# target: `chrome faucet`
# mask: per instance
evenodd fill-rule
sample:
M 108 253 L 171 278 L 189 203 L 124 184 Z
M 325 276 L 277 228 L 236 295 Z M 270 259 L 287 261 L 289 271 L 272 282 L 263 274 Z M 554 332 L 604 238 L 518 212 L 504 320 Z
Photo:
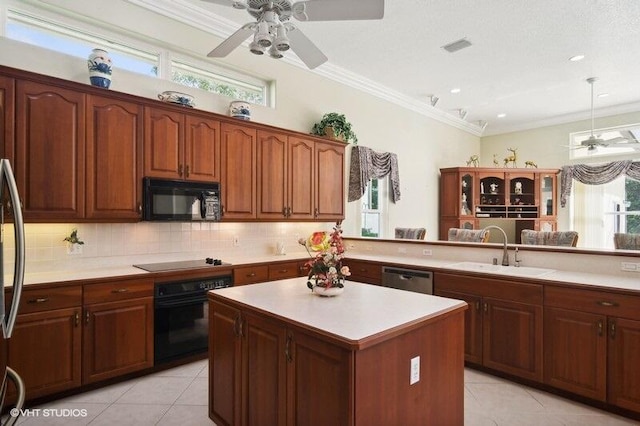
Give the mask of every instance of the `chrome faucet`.
M 494 225 L 490 225 L 482 229 L 485 231 L 491 229 L 495 229 L 499 230 L 502 234 L 503 238 L 503 257 L 501 265 L 505 266 L 509 266 L 509 258 L 507 244 L 507 236 L 504 230 L 498 226 Z

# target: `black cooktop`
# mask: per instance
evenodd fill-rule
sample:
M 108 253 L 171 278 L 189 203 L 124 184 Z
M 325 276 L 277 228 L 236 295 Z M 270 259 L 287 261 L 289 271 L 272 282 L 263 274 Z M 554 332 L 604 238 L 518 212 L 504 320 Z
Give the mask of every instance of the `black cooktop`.
M 191 269 L 203 268 L 230 265 L 230 263 L 225 263 L 218 259 L 208 258 L 200 260 L 194 260 L 170 262 L 165 262 L 146 264 L 138 264 L 133 266 L 149 272 L 160 272 L 176 270 Z

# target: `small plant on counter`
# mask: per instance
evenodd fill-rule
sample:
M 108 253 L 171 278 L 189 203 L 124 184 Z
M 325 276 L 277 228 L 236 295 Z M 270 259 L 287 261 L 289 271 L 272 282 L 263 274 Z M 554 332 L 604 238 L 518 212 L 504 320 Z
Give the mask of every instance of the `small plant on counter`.
M 349 267 L 342 264 L 344 256 L 345 249 L 342 237 L 342 231 L 339 222 L 334 228 L 333 232 L 329 235 L 325 232 L 315 232 L 307 239 L 302 238 L 297 241 L 305 247 L 311 258 L 305 265 L 309 270 L 307 285 L 313 292 L 314 286 L 327 288 L 336 287 L 340 288 L 344 287 L 344 279 L 351 275 Z M 314 256 L 310 252 L 310 248 L 320 252 Z
M 70 235 L 66 237 L 62 240 L 71 244 L 77 244 L 82 245 L 85 243 L 79 239 L 77 235 L 77 229 L 73 229 Z
M 323 136 L 327 136 L 326 127 L 332 127 L 334 137 L 342 137 L 345 143 L 352 140 L 354 144 L 357 144 L 358 140 L 351 127 L 351 123 L 348 122 L 344 114 L 343 114 L 333 112 L 331 113 L 324 114 L 320 122 L 314 124 L 311 133 L 315 135 Z

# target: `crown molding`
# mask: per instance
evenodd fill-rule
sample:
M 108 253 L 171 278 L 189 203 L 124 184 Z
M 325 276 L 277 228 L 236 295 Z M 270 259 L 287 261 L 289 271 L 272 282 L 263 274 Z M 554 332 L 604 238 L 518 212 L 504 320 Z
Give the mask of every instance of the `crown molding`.
M 327 62 L 313 70 L 309 70 L 302 61 L 292 55 L 288 55 L 279 60 L 356 89 L 397 105 L 401 107 L 477 136 L 481 136 L 483 132 L 480 127 L 434 107 L 427 102 L 421 102 L 397 91 L 381 85 L 374 81 Z M 208 10 L 183 0 L 124 0 L 127 2 L 138 6 L 222 38 L 227 38 L 239 28 L 237 23 L 212 13 Z M 249 42 L 245 41 L 242 45 L 248 48 Z

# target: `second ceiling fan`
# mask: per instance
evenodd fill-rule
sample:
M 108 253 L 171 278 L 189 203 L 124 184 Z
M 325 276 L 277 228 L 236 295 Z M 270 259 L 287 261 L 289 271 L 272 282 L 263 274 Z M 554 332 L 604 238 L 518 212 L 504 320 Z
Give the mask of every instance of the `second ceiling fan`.
M 384 0 L 316 0 L 291 2 L 290 0 L 204 0 L 208 2 L 245 10 L 257 20 L 244 25 L 209 53 L 208 57 L 225 57 L 253 34 L 253 40 L 249 47 L 251 52 L 258 55 L 262 55 L 266 53 L 273 58 L 282 58 L 285 52 L 290 49 L 311 69 L 315 68 L 328 60 L 328 59 L 312 41 L 302 33 L 298 26 L 289 21 L 291 17 L 301 21 L 369 20 L 380 19 L 384 16 Z

